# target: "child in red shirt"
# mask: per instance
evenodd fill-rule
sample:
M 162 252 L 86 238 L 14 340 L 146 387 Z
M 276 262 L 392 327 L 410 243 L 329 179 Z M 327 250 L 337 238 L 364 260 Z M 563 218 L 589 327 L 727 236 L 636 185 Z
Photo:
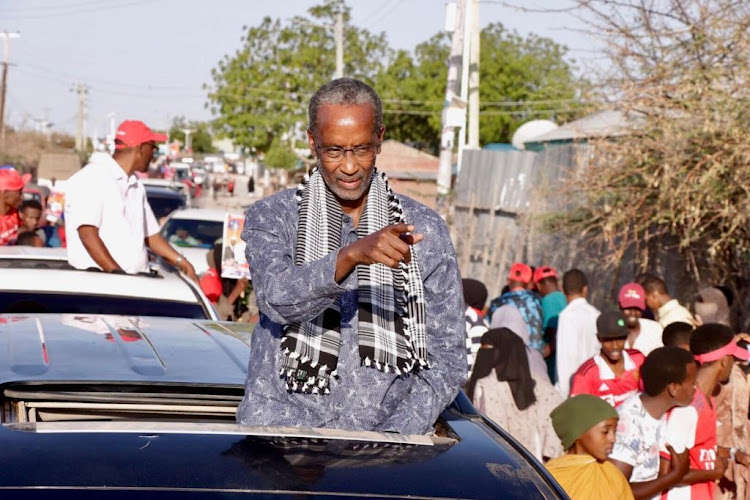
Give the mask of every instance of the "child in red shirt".
M 671 410 L 668 417 L 666 441 L 679 453 L 685 448 L 689 449 L 690 469 L 681 482 L 687 486 L 676 487 L 662 494 L 663 500 L 687 499 L 696 500 L 713 499 L 714 482 L 722 477 L 727 466 L 727 458 L 730 454 L 729 450 L 717 448 L 716 428 L 718 422 L 712 395 L 719 385 L 728 381 L 735 357 L 744 360 L 750 358 L 748 351 L 736 345 L 733 333 L 729 327 L 714 323 L 710 323 L 701 326 L 692 333 L 690 340 L 690 349 L 699 365 L 696 380 L 697 389 L 691 405 Z M 662 450 L 662 471 L 668 470 L 670 462 L 666 450 Z
M 645 359 L 642 353 L 633 349 L 625 349 L 628 332 L 623 314 L 619 311 L 603 312 L 597 320 L 597 337 L 601 344 L 601 352 L 582 364 L 573 376 L 570 397 L 580 394 L 590 394 L 601 398 L 615 407 L 637 391 L 639 384 L 639 370 Z
M 20 220 L 17 209 L 22 200 L 22 191 L 25 184 L 30 180 L 30 174 L 21 175 L 14 169 L 0 169 L 0 246 L 10 245 L 17 237 L 20 224 Z

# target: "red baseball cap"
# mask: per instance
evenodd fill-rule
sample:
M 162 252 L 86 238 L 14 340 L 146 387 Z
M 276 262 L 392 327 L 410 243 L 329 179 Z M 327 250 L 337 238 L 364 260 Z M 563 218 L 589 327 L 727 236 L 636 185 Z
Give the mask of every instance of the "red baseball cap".
M 530 282 L 532 279 L 532 271 L 531 267 L 526 264 L 520 262 L 516 262 L 511 266 L 508 277 L 509 280 L 521 282 L 525 284 Z
M 116 144 L 115 148 L 120 149 L 139 146 L 141 144 L 152 141 L 157 142 L 165 142 L 167 139 L 167 135 L 153 132 L 150 128 L 140 121 L 132 120 L 127 120 L 120 124 L 116 132 L 116 140 L 122 142 Z
M 724 356 L 731 355 L 740 360 L 747 361 L 750 359 L 750 352 L 749 350 L 738 345 L 734 340 L 734 339 L 721 348 L 715 350 L 710 352 L 693 356 L 700 363 L 706 363 L 722 359 Z
M 535 270 L 533 278 L 534 282 L 538 284 L 542 280 L 546 278 L 551 277 L 557 278 L 558 276 L 554 268 L 547 266 L 541 266 Z
M 13 191 L 22 190 L 24 186 L 31 178 L 31 174 L 20 174 L 14 169 L 0 169 L 0 191 Z
M 619 306 L 623 309 L 634 308 L 638 308 L 642 310 L 646 310 L 645 292 L 642 286 L 637 283 L 628 283 L 621 288 L 618 297 Z

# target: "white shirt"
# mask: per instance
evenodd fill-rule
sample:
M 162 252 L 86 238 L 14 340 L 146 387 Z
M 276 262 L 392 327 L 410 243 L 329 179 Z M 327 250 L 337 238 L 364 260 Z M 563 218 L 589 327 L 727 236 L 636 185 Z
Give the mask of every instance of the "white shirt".
M 626 347 L 640 351 L 645 356 L 647 356 L 655 349 L 663 346 L 662 334 L 663 330 L 657 321 L 641 318 L 639 320 L 640 332 L 633 345 L 630 345 L 629 341 L 626 341 Z
M 564 397 L 568 397 L 570 390 L 571 379 L 582 363 L 595 356 L 600 350 L 600 344 L 596 336 L 596 321 L 600 313 L 598 309 L 587 302 L 585 298 L 578 298 L 571 301 L 559 315 L 556 345 L 556 363 L 558 380 L 556 386 Z
M 67 230 L 67 243 L 68 261 L 74 268 L 83 269 L 94 267 L 100 268 L 85 249 L 78 234 L 78 228 L 86 224 L 99 228 L 99 236 L 118 265 L 127 273 L 149 272 L 145 238 L 159 232 L 159 226 L 146 198 L 145 188 L 138 182 L 136 175 L 128 176 L 112 157 L 104 153 L 94 153 L 89 163 L 67 181 L 65 203 L 65 218 Z
M 666 435 L 667 421 L 666 413 L 659 420 L 655 419 L 644 409 L 639 393 L 635 393 L 624 401 L 617 409 L 619 416 L 616 434 L 616 441 L 609 458 L 618 460 L 633 467 L 630 483 L 649 481 L 658 477 L 659 463 L 659 450 L 664 444 Z
M 660 451 L 668 455 L 669 453 L 665 445 L 667 442 L 673 447 L 676 453 L 681 453 L 694 447 L 697 427 L 698 423 L 698 414 L 696 409 L 692 404 L 684 407 L 677 407 L 671 410 L 667 418 L 667 427 L 665 444 L 661 447 Z M 692 497 L 692 490 L 690 485 L 684 486 L 675 486 L 662 496 L 665 500 L 690 500 Z
M 658 321 L 662 328 L 664 328 L 671 323 L 680 322 L 689 323 L 687 324 L 695 325 L 695 321 L 691 313 L 675 299 L 671 299 L 660 307 L 657 312 Z

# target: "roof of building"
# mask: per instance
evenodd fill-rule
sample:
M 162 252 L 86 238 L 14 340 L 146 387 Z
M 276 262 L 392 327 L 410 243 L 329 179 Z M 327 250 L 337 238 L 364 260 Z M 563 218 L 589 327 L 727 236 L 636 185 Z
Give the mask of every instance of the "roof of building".
M 388 177 L 396 179 L 436 180 L 439 167 L 439 158 L 435 156 L 394 140 L 385 140 L 382 145 L 380 154 L 378 155 L 377 162 L 378 169 L 386 173 Z
M 633 129 L 638 127 L 640 120 L 626 114 L 619 110 L 608 109 L 596 112 L 561 126 L 554 130 L 532 138 L 524 142 L 524 144 L 579 140 L 596 137 L 611 137 L 629 134 Z

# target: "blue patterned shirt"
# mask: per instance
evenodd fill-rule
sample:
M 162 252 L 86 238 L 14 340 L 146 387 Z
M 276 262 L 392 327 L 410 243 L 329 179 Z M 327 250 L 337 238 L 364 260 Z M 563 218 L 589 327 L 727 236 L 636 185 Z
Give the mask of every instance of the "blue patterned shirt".
M 520 312 L 527 326 L 529 334 L 528 346 L 541 351 L 545 344 L 543 337 L 543 317 L 541 299 L 539 295 L 531 291 L 521 289 L 507 292 L 492 301 L 489 309 L 491 317 L 495 310 L 504 305 L 511 305 L 517 308 Z
M 247 211 L 242 238 L 247 244 L 246 252 L 261 317 L 251 337 L 251 350 L 244 398 L 237 410 L 237 422 L 247 425 L 338 428 L 422 434 L 429 432 L 440 413 L 456 396 L 466 377 L 464 310 L 461 282 L 454 249 L 443 221 L 434 211 L 406 197 L 399 196 L 406 218 L 425 237 L 416 247 L 425 296 L 428 358 L 431 368 L 404 376 L 381 372 L 373 368 L 361 366 L 357 340 L 358 312 L 357 272 L 352 272 L 340 285 L 334 281 L 337 253 L 333 252 L 318 260 L 294 266 L 294 251 L 298 222 L 298 209 L 293 188 L 254 203 Z M 336 301 L 340 299 L 342 344 L 337 369 L 338 377 L 331 377 L 329 396 L 287 392 L 285 381 L 279 374 L 283 359 L 280 343 L 285 324 L 311 320 Z M 342 246 L 355 242 L 358 236 L 351 218 L 344 215 L 341 237 Z

